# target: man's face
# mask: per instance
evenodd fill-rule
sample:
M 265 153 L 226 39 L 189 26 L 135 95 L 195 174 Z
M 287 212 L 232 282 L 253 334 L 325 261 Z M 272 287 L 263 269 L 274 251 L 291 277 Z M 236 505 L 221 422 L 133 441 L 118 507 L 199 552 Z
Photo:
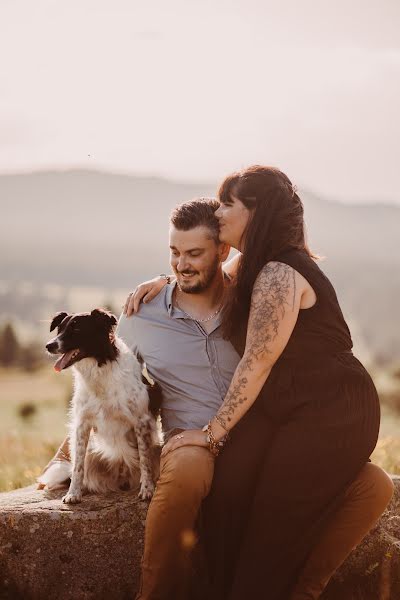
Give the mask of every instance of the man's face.
M 172 224 L 170 227 L 170 264 L 176 276 L 179 287 L 183 292 L 190 293 L 198 293 L 208 288 L 213 281 L 217 273 L 221 268 L 221 262 L 226 259 L 229 252 L 229 247 L 225 244 L 217 242 L 213 239 L 211 231 L 205 226 L 199 226 L 187 231 L 178 230 Z

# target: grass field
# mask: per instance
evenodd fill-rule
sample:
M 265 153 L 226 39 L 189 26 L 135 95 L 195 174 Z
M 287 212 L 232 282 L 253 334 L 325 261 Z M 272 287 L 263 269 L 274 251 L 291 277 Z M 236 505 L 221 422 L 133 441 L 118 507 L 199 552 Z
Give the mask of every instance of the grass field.
M 0 492 L 32 484 L 43 468 L 51 458 L 64 437 L 68 403 L 72 389 L 72 372 L 55 373 L 50 364 L 34 374 L 18 370 L 0 370 Z M 373 461 L 392 473 L 400 473 L 400 414 L 383 407 L 381 434 L 377 447 L 373 455 Z
M 17 370 L 0 370 L 0 492 L 31 484 L 51 457 L 64 437 L 68 403 L 72 388 L 71 372 L 56 374 L 50 365 L 33 374 Z

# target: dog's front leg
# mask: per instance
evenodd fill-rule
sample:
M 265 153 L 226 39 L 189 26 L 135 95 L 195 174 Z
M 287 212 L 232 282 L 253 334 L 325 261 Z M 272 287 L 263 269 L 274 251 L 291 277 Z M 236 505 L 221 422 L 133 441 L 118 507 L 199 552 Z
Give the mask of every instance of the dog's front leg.
M 140 479 L 141 486 L 139 493 L 139 497 L 143 499 L 150 499 L 152 496 L 154 491 L 153 470 L 153 458 L 152 454 L 153 448 L 152 435 L 153 429 L 151 416 L 146 415 L 139 418 L 136 422 L 134 427 L 137 440 L 141 474 Z
M 74 460 L 70 487 L 68 493 L 63 498 L 63 503 L 73 504 L 81 502 L 82 498 L 82 491 L 84 475 L 84 466 L 86 453 L 91 427 L 88 423 L 80 422 L 75 431 L 74 441 L 75 445 Z

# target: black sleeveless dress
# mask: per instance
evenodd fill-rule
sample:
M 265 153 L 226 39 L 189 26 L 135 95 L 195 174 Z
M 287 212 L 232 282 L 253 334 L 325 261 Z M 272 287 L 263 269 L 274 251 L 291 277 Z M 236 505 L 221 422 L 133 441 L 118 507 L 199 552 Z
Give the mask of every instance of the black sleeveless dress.
M 288 264 L 305 277 L 316 293 L 317 301 L 313 308 L 301 310 L 291 337 L 284 351 L 274 366 L 257 400 L 232 431 L 230 440 L 217 460 L 211 493 L 205 502 L 203 511 L 204 537 L 213 598 L 235 600 L 253 599 L 288 600 L 291 591 L 306 560 L 332 513 L 338 508 L 346 489 L 367 461 L 376 444 L 379 430 L 380 412 L 378 396 L 369 374 L 352 353 L 352 340 L 332 285 L 316 263 L 304 251 L 292 250 L 276 256 L 275 260 Z M 238 351 L 243 354 L 243 342 Z

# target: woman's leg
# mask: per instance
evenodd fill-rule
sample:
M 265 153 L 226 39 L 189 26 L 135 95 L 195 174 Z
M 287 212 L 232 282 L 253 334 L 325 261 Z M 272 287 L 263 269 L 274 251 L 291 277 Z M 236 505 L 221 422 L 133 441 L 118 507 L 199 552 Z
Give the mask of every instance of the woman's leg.
M 342 504 L 329 521 L 319 540 L 312 550 L 302 571 L 289 600 L 317 600 L 333 574 L 339 567 L 350 553 L 362 540 L 377 522 L 392 498 L 394 486 L 389 476 L 379 467 L 371 463 L 367 463 L 347 489 Z
M 351 442 L 354 425 L 350 422 L 347 427 L 341 422 L 332 425 L 323 421 L 318 425 L 307 416 L 303 420 L 299 417 L 283 426 L 277 431 L 267 452 L 258 480 L 254 502 L 247 512 L 248 526 L 242 541 L 241 554 L 235 566 L 235 575 L 230 600 L 241 600 L 245 597 L 258 598 L 266 597 L 270 600 L 287 600 L 311 550 L 323 531 L 328 520 L 341 504 L 346 489 L 367 459 L 369 450 Z
M 266 450 L 273 436 L 273 428 L 270 422 L 253 407 L 232 431 L 231 438 L 220 455 L 216 460 L 212 487 L 209 495 L 203 504 L 203 528 L 202 535 L 206 551 L 212 598 L 226 599 L 232 584 L 243 534 L 247 526 L 249 509 L 253 498 Z

